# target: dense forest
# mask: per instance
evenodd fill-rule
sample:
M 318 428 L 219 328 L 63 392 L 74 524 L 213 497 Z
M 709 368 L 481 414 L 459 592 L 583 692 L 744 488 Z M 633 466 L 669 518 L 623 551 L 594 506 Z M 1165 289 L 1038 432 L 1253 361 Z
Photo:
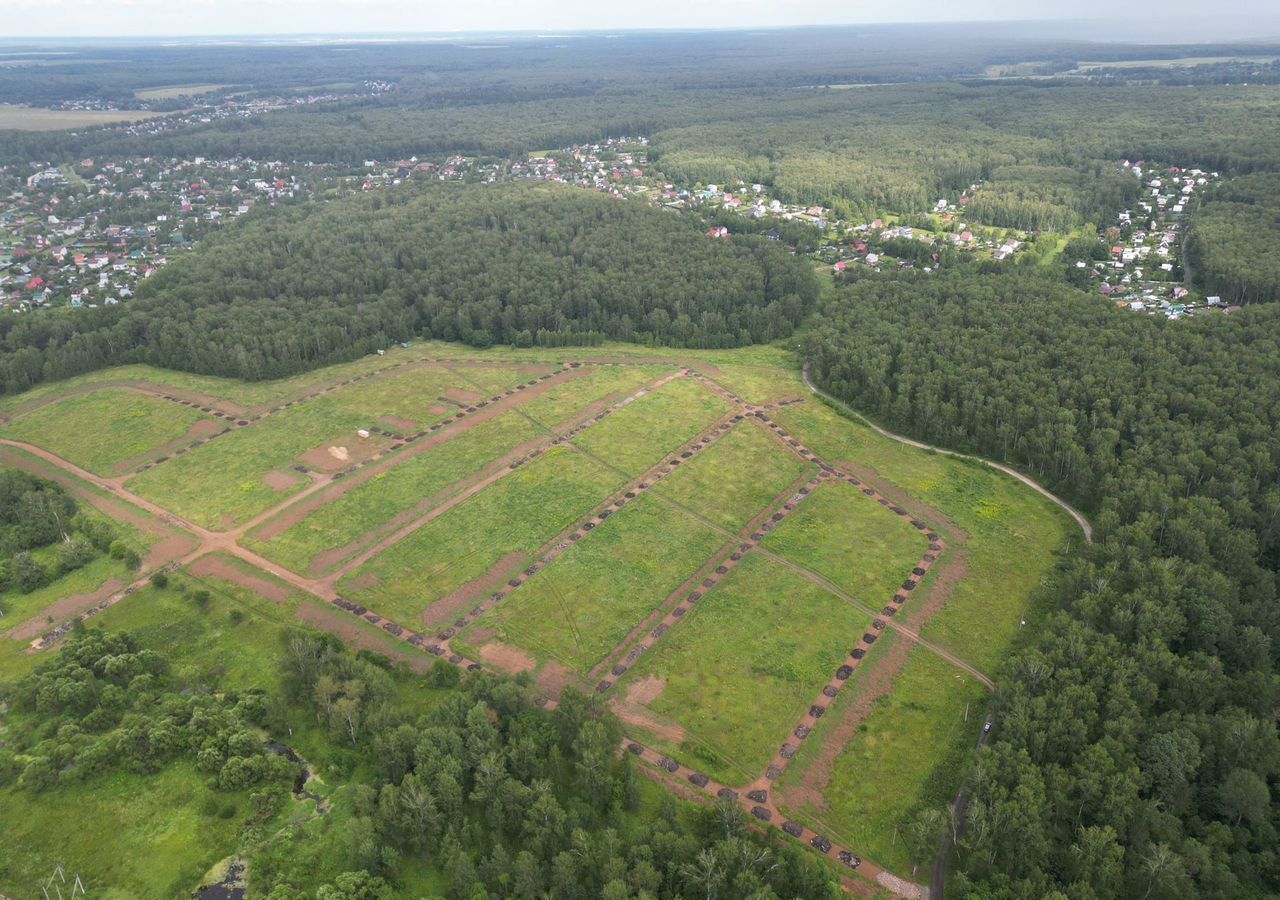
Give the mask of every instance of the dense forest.
M 961 840 L 962 892 L 967 897 L 1264 897 L 1280 892 L 1280 815 L 1269 789 L 1280 777 L 1280 747 L 1274 714 L 1280 699 L 1280 617 L 1276 573 L 1280 551 L 1280 307 L 1259 307 L 1231 316 L 1176 323 L 1126 313 L 1055 282 L 1021 272 L 982 277 L 961 270 L 931 279 L 871 277 L 843 287 L 824 310 L 805 346 L 819 384 L 891 427 L 933 442 L 972 450 L 1019 465 L 1088 509 L 1097 542 L 1056 578 L 1051 590 L 1060 610 L 1042 639 L 1010 660 L 998 693 L 999 737 L 972 772 L 968 828 Z
M 80 628 L 53 659 L 3 689 L 12 720 L 0 753 L 0 787 L 13 786 L 32 803 L 61 784 L 91 787 L 118 772 L 148 774 L 179 763 L 192 766 L 211 791 L 203 815 L 228 817 L 248 808 L 239 854 L 249 865 L 252 896 L 281 900 L 386 900 L 401 895 L 401 865 L 430 865 L 443 875 L 441 900 L 560 897 L 566 900 L 691 897 L 832 900 L 842 895 L 831 873 L 801 848 L 749 830 L 742 807 L 731 803 L 679 812 L 669 794 L 647 818 L 638 815 L 641 775 L 617 751 L 621 727 L 601 703 L 570 690 L 553 713 L 532 704 L 522 683 L 488 674 L 467 675 L 441 661 L 429 676 L 438 686 L 454 688 L 427 715 L 407 715 L 395 701 L 395 678 L 386 659 L 366 651 L 353 655 L 333 636 L 292 632 L 281 649 L 285 694 L 183 688 L 187 678 L 132 635 Z M 303 763 L 288 746 L 283 710 L 307 709 L 327 731 L 331 763 L 349 775 L 313 829 L 279 819 Z M 208 602 L 207 592 L 193 589 L 187 593 L 195 607 Z
M 785 337 L 810 309 L 818 291 L 809 266 L 778 243 L 750 235 L 727 241 L 707 238 L 697 220 L 575 189 L 544 185 L 465 186 L 449 184 L 406 187 L 395 192 L 282 209 L 243 223 L 152 277 L 129 305 L 30 317 L 0 317 L 0 379 L 8 392 L 112 364 L 146 362 L 169 368 L 250 379 L 279 377 L 420 337 L 487 345 L 587 345 L 608 339 L 694 347 L 731 347 Z
M 1280 299 L 1280 258 L 1275 253 L 1277 237 L 1280 233 L 1280 173 L 1258 173 L 1231 180 L 1216 188 L 1196 211 L 1187 249 L 1192 271 L 1208 293 L 1217 293 L 1231 302 L 1245 303 Z

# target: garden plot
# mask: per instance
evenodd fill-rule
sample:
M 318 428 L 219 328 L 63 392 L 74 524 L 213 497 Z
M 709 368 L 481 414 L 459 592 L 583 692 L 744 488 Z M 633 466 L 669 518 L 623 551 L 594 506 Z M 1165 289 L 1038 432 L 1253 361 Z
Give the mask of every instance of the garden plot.
M 229 529 L 272 507 L 305 484 L 307 479 L 289 470 L 296 464 L 323 473 L 335 472 L 389 447 L 395 440 L 382 433 L 361 437 L 357 430 L 379 428 L 391 431 L 421 427 L 457 412 L 457 406 L 435 399 L 458 390 L 456 376 L 442 369 L 427 367 L 362 382 L 280 410 L 256 423 L 224 435 L 183 456 L 148 471 L 129 481 L 130 489 L 207 528 Z
M 840 843 L 858 848 L 878 863 L 898 872 L 911 872 L 911 862 L 906 841 L 895 838 L 923 807 L 944 809 L 955 789 L 955 780 L 981 731 L 988 702 L 987 692 L 978 681 L 922 647 L 915 647 L 888 694 L 877 699 L 827 773 L 801 796 L 805 800 L 794 808 L 787 804 L 793 773 L 786 773 L 779 802 L 786 812 L 808 823 Z
M 33 410 L 0 430 L 0 437 L 34 444 L 95 474 L 108 477 L 119 474 L 150 458 L 221 430 L 225 426 L 198 410 L 156 397 L 121 388 L 105 388 L 72 396 Z
M 727 402 L 712 394 L 694 378 L 678 378 L 651 392 L 574 438 L 574 444 L 630 476 L 637 476 L 730 411 Z
M 744 421 L 710 447 L 696 456 L 654 487 L 655 491 L 693 510 L 723 527 L 736 532 L 762 513 L 780 495 L 807 473 L 812 474 L 817 467 L 803 462 L 750 421 Z
M 608 405 L 678 371 L 674 366 L 602 366 L 591 370 L 579 377 L 556 384 L 522 406 L 521 411 L 532 420 L 547 428 L 556 428 L 574 420 L 599 413 Z
M 762 556 L 751 554 L 716 587 L 705 594 L 681 623 L 653 643 L 615 689 L 615 704 L 628 727 L 687 765 L 727 784 L 745 784 L 759 777 L 802 716 L 866 629 L 866 616 L 813 583 Z
M 643 495 L 609 518 L 461 634 L 460 641 L 483 658 L 483 644 L 490 639 L 523 649 L 542 662 L 553 660 L 584 676 L 697 572 L 725 542 L 725 537 L 652 495 Z
M 442 500 L 463 487 L 459 482 L 479 473 L 511 451 L 541 436 L 540 430 L 517 412 L 511 411 L 460 432 L 442 444 L 405 457 L 398 464 L 354 486 L 341 482 L 269 520 L 251 534 L 246 545 L 299 573 L 322 574 L 333 569 L 398 526 L 427 511 L 422 505 Z
M 927 539 L 904 518 L 884 508 L 847 482 L 834 482 L 822 487 L 765 539 L 763 544 L 767 549 L 824 577 L 841 589 L 871 607 L 878 608 L 887 602 L 927 549 Z
M 621 483 L 617 475 L 570 449 L 556 448 L 429 521 L 339 581 L 343 596 L 407 626 L 448 624 L 526 565 L 536 551 L 587 513 Z

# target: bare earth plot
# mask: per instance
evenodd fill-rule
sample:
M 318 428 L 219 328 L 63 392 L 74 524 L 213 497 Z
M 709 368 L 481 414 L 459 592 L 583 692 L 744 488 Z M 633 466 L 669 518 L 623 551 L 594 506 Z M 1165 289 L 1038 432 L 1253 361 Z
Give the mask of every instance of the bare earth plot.
M 791 360 L 776 348 L 679 353 L 635 347 L 484 352 L 428 343 L 283 380 L 251 385 L 131 365 L 0 400 L 0 461 L 60 480 L 101 512 L 138 528 L 154 546 L 144 570 L 169 562 L 286 620 L 306 622 L 422 670 L 439 658 L 470 669 L 534 670 L 536 689 L 550 704 L 569 683 L 602 694 L 624 721 L 627 749 L 675 790 L 734 797 L 756 816 L 808 844 L 818 832 L 835 843 L 825 856 L 856 852 L 866 860 L 857 874 L 900 896 L 920 896 L 916 886 L 888 874 L 911 874 L 896 832 L 921 809 L 945 805 L 986 715 L 988 674 L 1043 613 L 1029 599 L 1072 531 L 1051 503 L 1002 473 L 895 444 L 808 396 Z M 44 609 L 110 623 L 179 629 L 174 598 L 138 590 L 145 576 L 98 568 L 21 604 L 25 622 Z M 37 659 L 16 640 L 0 642 L 0 668 L 21 672 Z M 140 579 L 96 603 L 112 579 Z M 57 647 L 62 630 L 34 641 L 36 649 Z

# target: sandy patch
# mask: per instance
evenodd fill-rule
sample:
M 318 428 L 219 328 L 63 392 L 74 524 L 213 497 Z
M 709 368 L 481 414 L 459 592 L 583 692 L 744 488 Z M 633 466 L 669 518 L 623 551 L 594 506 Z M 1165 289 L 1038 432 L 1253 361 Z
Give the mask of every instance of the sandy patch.
M 511 674 L 515 674 L 535 668 L 537 664 L 536 659 L 518 648 L 500 643 L 492 640 L 480 647 L 478 652 L 481 660 Z
M 377 420 L 379 424 L 394 431 L 402 433 L 407 433 L 416 430 L 417 424 L 415 421 L 395 416 L 383 416 Z
M 324 444 L 306 452 L 299 457 L 299 461 L 309 468 L 322 472 L 329 473 L 345 467 L 354 462 L 360 462 L 377 453 L 390 444 L 386 439 L 375 437 L 368 439 L 359 439 L 352 435 L 353 441 L 343 438 L 339 441 Z
M 124 584 L 116 578 L 110 578 L 93 592 L 64 597 L 51 604 L 34 617 L 25 621 L 6 632 L 5 636 L 15 640 L 30 641 L 52 628 L 51 618 L 55 624 L 84 612 L 123 588 Z
M 628 688 L 626 695 L 626 702 L 632 704 L 649 705 L 662 694 L 666 686 L 666 681 L 655 675 L 650 675 L 645 678 L 632 683 Z
M 197 543 L 195 539 L 182 534 L 175 534 L 163 538 L 151 547 L 143 563 L 143 568 L 149 571 L 159 568 L 195 549 Z
M 296 473 L 273 470 L 263 476 L 263 483 L 274 491 L 281 492 L 289 489 L 296 485 L 302 480 Z
M 684 729 L 674 723 L 659 720 L 646 706 L 658 698 L 666 688 L 666 681 L 651 675 L 628 686 L 625 701 L 614 698 L 610 700 L 610 706 L 625 724 L 644 728 L 663 740 L 674 743 L 681 743 L 685 737 Z
M 428 408 L 428 412 L 434 416 L 443 416 L 448 413 L 448 409 L 444 406 L 436 404 Z
M 247 572 L 226 557 L 215 555 L 209 555 L 200 558 L 190 565 L 188 571 L 195 576 L 215 578 L 242 586 L 276 603 L 284 602 L 291 594 L 290 588 L 276 581 Z
M 564 687 L 580 684 L 569 669 L 556 662 L 550 660 L 538 672 L 535 677 L 535 685 L 547 696 L 557 700 Z
M 320 606 L 310 603 L 301 603 L 295 614 L 296 620 L 338 636 L 352 649 L 365 649 L 379 653 L 395 660 L 407 663 L 413 671 L 426 672 L 434 662 L 435 658 L 408 648 L 402 650 L 381 641 L 362 627 L 359 620 L 347 613 L 327 606 Z
M 421 621 L 429 627 L 438 627 L 453 621 L 476 606 L 481 600 L 494 592 L 526 565 L 529 558 L 526 554 L 515 552 L 505 555 L 482 576 L 430 604 L 421 614 Z

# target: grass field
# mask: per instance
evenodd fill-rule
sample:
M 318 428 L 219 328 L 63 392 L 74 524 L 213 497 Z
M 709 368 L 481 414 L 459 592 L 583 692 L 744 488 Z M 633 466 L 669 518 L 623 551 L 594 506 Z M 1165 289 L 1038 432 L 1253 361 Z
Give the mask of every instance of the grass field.
M 853 597 L 874 608 L 884 605 L 927 548 L 927 539 L 903 518 L 887 510 L 845 481 L 822 485 L 762 542 L 766 548 L 823 576 Z
M 317 554 L 348 546 L 371 530 L 389 522 L 396 516 L 484 468 L 486 464 L 512 449 L 539 436 L 539 430 L 516 412 L 509 412 L 461 432 L 443 444 L 416 455 L 323 505 L 288 529 L 267 540 L 248 539 L 245 544 L 299 573 L 308 573 Z M 335 558 L 326 569 L 335 568 L 343 560 Z M 352 548 L 352 555 L 362 548 Z
M 726 435 L 685 463 L 676 471 L 655 486 L 656 492 L 696 511 L 701 515 L 732 531 L 741 529 L 806 472 L 816 471 L 816 467 L 805 463 L 783 448 L 760 428 L 747 421 L 740 424 Z
M 159 116 L 165 114 L 142 111 L 120 110 L 59 110 L 0 103 L 0 130 L 49 131 L 77 128 L 121 122 L 131 122 Z
M 574 439 L 575 444 L 631 477 L 639 475 L 729 411 L 729 406 L 692 379 L 680 378 L 668 383 L 593 426 Z
M 917 646 L 888 695 L 877 701 L 857 732 L 836 759 L 830 781 L 823 793 L 825 804 L 789 810 L 812 826 L 897 872 L 909 874 L 911 867 L 904 840 L 894 840 L 896 831 L 925 806 L 944 807 L 954 793 L 957 778 L 980 733 L 986 710 L 987 694 L 981 683 L 934 655 Z
M 606 398 L 627 396 L 673 371 L 674 367 L 652 366 L 627 366 L 623 367 L 602 367 L 557 385 L 522 405 L 521 413 L 547 428 L 555 428 L 586 414 L 592 404 Z
M 591 460 L 566 448 L 558 448 L 513 472 L 490 487 L 434 519 L 339 582 L 345 596 L 405 624 L 416 624 L 427 607 L 480 577 L 505 558 L 513 557 L 521 568 L 538 548 L 584 515 L 619 484 L 618 477 Z M 483 590 L 459 609 L 445 612 L 441 621 L 449 621 L 486 594 Z
M 194 97 L 224 89 L 231 86 L 226 84 L 198 84 L 194 85 L 180 85 L 138 90 L 134 91 L 134 96 L 141 100 L 164 100 L 187 96 Z
M 613 515 L 462 635 L 463 644 L 483 643 L 477 635 L 492 633 L 499 642 L 520 647 L 542 660 L 554 659 L 584 676 L 725 543 L 724 537 L 651 495 L 643 495 Z
M 945 537 L 951 549 L 900 614 L 901 622 L 911 623 L 948 566 L 954 566 L 951 592 L 942 609 L 924 626 L 921 634 L 986 671 L 993 671 L 1019 636 L 1021 619 L 1027 621 L 1026 631 L 1033 634 L 1048 610 L 1032 604 L 1033 591 L 1057 561 L 1061 548 L 1072 542 L 1078 547 L 1083 539 L 1075 523 L 1056 506 L 1008 476 L 981 465 L 926 452 L 906 450 L 817 402 L 779 411 L 778 420 L 828 461 L 854 461 L 860 471 L 926 505 L 930 510 L 918 510 L 918 515 Z
M 700 600 L 686 618 L 645 653 L 618 686 L 621 695 L 656 678 L 664 687 L 648 706 L 660 716 L 679 725 L 687 734 L 682 744 L 656 741 L 686 764 L 728 784 L 745 784 L 758 777 L 865 629 L 866 617 L 828 592 L 779 565 L 753 553 Z
M 117 388 L 104 389 L 74 396 L 34 410 L 0 430 L 0 437 L 32 443 L 100 476 L 120 475 L 117 466 L 128 461 L 139 462 L 163 445 L 181 440 L 197 422 L 216 421 L 192 408 L 158 398 Z
M 386 416 L 405 420 L 415 429 L 453 413 L 455 408 L 434 399 L 462 383 L 457 375 L 446 369 L 427 368 L 408 371 L 384 378 L 362 382 L 289 408 L 209 443 L 188 454 L 142 474 L 129 482 L 130 489 L 206 527 L 223 530 L 242 523 L 271 507 L 306 483 L 298 478 L 292 487 L 276 490 L 263 481 L 271 471 L 284 471 L 310 451 L 334 447 L 357 458 L 368 448 L 388 447 L 390 440 L 376 436 L 360 439 L 355 431 L 373 426 Z M 338 457 L 325 460 L 336 468 L 342 464 Z

